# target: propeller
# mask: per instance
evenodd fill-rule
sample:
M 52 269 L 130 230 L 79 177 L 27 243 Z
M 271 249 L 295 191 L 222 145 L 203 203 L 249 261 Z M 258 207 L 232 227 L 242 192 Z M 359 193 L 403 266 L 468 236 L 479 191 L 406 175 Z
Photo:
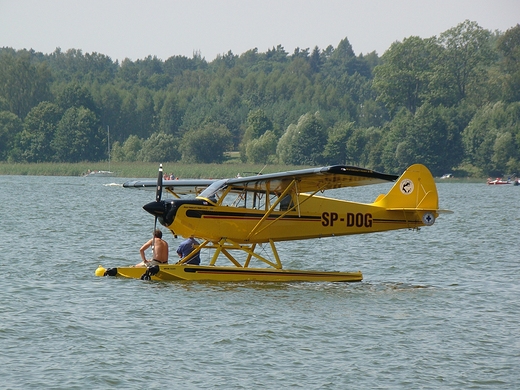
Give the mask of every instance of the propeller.
M 157 181 L 156 196 L 156 202 L 160 202 L 161 200 L 162 195 L 163 177 L 163 169 L 162 164 L 160 164 L 159 169 L 158 177 Z
M 163 177 L 163 169 L 162 164 L 160 164 L 158 174 L 156 192 L 156 203 L 160 203 L 162 197 Z M 152 244 L 154 255 L 154 259 L 155 257 L 155 232 L 157 228 L 157 221 L 158 217 L 156 213 L 155 216 L 154 224 L 153 237 L 153 244 Z
M 164 219 L 171 207 L 169 203 L 162 200 L 163 180 L 163 169 L 161 164 L 159 168 L 158 179 L 157 177 L 156 195 L 155 200 L 143 206 L 143 209 L 155 217 L 154 232 L 157 225 L 158 218 L 161 218 L 160 221 L 164 225 Z
M 164 215 L 164 202 L 160 200 L 162 199 L 163 180 L 163 169 L 162 164 L 160 164 L 158 173 L 156 191 L 155 201 L 148 204 L 143 207 L 146 211 L 154 215 L 154 229 L 152 235 L 152 245 L 153 259 L 157 258 L 155 257 L 155 232 L 157 228 L 157 223 L 159 215 Z M 152 276 L 159 272 L 159 267 L 157 266 L 150 267 L 146 263 L 147 269 L 146 271 L 141 277 L 142 280 L 150 280 Z

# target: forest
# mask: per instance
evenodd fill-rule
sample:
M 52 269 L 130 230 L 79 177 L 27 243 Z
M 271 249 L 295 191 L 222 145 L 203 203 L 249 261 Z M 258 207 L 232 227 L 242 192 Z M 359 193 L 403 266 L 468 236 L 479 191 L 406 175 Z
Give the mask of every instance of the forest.
M 230 51 L 209 62 L 196 51 L 191 58 L 175 55 L 163 61 L 151 55 L 143 59 L 116 61 L 100 53 L 84 53 L 78 48 L 46 54 L 24 49 L 0 48 L 0 161 L 17 163 L 104 161 L 110 156 L 113 161 L 146 162 L 223 163 L 228 151 L 239 151 L 241 161 L 258 164 L 323 165 L 342 164 L 360 166 L 388 173 L 399 173 L 412 163 L 423 163 L 437 176 L 451 172 L 466 176 L 500 176 L 520 173 L 520 23 L 504 32 L 486 30 L 473 21 L 467 20 L 432 38 L 411 36 L 395 42 L 380 56 L 376 52 L 356 54 L 348 38 L 342 39 L 336 47 L 295 49 L 290 55 L 281 44 L 261 53 L 256 47 L 238 55 Z

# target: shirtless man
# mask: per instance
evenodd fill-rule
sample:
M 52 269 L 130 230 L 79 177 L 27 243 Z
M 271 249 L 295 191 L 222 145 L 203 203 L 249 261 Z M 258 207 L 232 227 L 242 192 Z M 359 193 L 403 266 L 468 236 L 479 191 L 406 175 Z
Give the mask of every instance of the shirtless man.
M 154 232 L 154 238 L 145 243 L 140 249 L 140 254 L 143 261 L 135 266 L 137 267 L 142 267 L 151 266 L 168 263 L 168 243 L 162 239 L 162 231 L 157 228 Z M 152 246 L 153 244 L 153 258 L 150 260 L 146 260 L 145 254 L 145 250 Z

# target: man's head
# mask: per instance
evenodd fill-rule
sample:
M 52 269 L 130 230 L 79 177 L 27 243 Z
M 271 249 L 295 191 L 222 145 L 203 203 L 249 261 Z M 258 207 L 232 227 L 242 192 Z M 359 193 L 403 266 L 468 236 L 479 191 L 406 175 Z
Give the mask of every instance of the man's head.
M 156 229 L 154 232 L 154 237 L 160 238 L 161 240 L 162 236 L 162 231 L 160 229 Z

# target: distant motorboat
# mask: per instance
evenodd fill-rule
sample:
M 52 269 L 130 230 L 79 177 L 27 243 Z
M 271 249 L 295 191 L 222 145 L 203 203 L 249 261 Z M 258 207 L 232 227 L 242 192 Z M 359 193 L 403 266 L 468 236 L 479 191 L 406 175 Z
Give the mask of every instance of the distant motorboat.
M 509 180 L 505 180 L 501 178 L 497 178 L 494 180 L 490 180 L 492 179 L 488 178 L 487 183 L 489 185 L 500 185 L 507 184 L 511 184 L 513 183 Z

